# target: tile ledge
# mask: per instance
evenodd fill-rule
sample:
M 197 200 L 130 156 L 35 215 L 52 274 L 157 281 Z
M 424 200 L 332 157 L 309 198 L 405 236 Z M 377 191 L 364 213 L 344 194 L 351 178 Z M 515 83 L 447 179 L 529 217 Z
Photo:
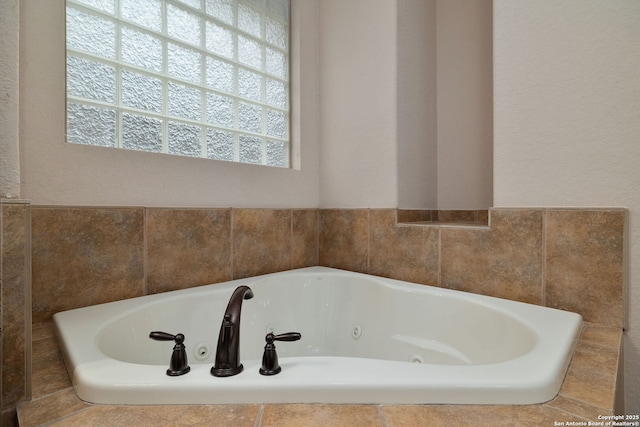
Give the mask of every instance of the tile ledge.
M 488 225 L 483 223 L 461 222 L 449 222 L 427 221 L 418 221 L 414 222 L 397 222 L 396 225 L 402 227 L 423 227 L 446 228 L 453 228 L 476 229 L 484 229 L 489 230 L 491 227 Z

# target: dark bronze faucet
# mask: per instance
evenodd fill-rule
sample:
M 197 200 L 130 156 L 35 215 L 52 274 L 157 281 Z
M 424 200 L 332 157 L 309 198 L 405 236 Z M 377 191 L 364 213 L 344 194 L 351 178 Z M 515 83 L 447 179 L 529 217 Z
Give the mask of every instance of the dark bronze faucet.
M 211 374 L 218 377 L 224 377 L 236 375 L 243 371 L 243 366 L 240 362 L 239 354 L 240 334 L 240 318 L 243 299 L 251 299 L 254 296 L 252 290 L 247 286 L 239 286 L 233 293 L 228 303 L 223 319 L 220 330 L 216 352 L 215 363 L 211 370 Z

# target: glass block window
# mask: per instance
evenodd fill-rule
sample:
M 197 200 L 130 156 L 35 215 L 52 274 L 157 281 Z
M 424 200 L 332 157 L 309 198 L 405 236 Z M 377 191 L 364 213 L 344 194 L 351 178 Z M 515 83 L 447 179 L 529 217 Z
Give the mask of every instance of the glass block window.
M 67 72 L 67 140 L 71 143 L 101 146 L 283 167 L 289 167 L 290 148 L 289 137 L 289 0 L 66 0 Z

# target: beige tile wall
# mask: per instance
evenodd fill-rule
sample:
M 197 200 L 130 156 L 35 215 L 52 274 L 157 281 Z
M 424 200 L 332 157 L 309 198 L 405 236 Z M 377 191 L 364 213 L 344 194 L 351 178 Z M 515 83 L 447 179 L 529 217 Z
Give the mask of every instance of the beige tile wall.
M 444 225 L 423 226 L 396 224 L 396 209 L 218 209 L 47 207 L 16 203 L 1 203 L 2 257 L 0 306 L 2 314 L 2 409 L 8 407 L 28 394 L 24 360 L 27 356 L 28 282 L 32 278 L 34 324 L 45 321 L 58 311 L 137 296 L 313 265 L 322 265 L 448 288 L 464 290 L 575 311 L 592 323 L 620 328 L 623 323 L 625 209 L 492 209 L 489 226 L 452 227 Z M 31 245 L 32 275 L 29 274 L 29 245 Z M 476 214 L 474 222 L 484 221 L 481 214 Z
M 610 326 L 622 327 L 625 209 L 492 209 L 490 227 L 465 227 L 397 225 L 395 209 L 208 209 L 32 207 L 34 322 L 46 321 L 57 311 L 126 298 L 313 265 L 321 265 L 576 311 L 588 321 Z
M 30 207 L 26 203 L 2 201 L 0 205 L 0 368 L 0 407 L 2 411 L 0 424 L 11 419 L 15 404 L 30 397 L 30 378 L 27 368 L 30 358 L 31 338 L 29 326 L 30 310 L 30 282 L 29 270 L 30 258 Z
M 624 319 L 624 244 L 626 211 L 622 209 L 513 209 L 499 208 L 490 211 L 490 227 L 474 226 L 455 227 L 442 225 L 395 225 L 394 210 L 374 209 L 360 210 L 320 209 L 320 264 L 327 266 L 499 297 L 578 312 L 587 321 L 608 326 L 622 327 Z
M 185 209 L 163 208 L 88 208 L 44 207 L 33 206 L 32 210 L 33 246 L 33 323 L 48 321 L 55 312 L 143 295 L 186 288 L 240 278 L 318 264 L 317 210 L 267 209 Z

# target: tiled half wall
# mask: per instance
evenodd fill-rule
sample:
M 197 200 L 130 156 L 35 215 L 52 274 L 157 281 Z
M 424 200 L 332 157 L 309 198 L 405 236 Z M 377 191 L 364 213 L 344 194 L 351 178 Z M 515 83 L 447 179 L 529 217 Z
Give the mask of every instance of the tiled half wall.
M 2 328 L 0 345 L 3 419 L 17 402 L 28 396 L 29 330 L 31 301 L 34 324 L 49 320 L 55 312 L 94 304 L 313 265 L 321 265 L 576 311 L 588 322 L 620 328 L 624 325 L 624 306 L 626 209 L 491 209 L 488 226 L 468 226 L 397 224 L 396 209 L 219 209 L 55 207 L 31 206 L 27 203 L 2 203 L 0 222 L 2 250 L 0 259 Z
M 0 410 L 0 426 L 5 424 L 15 403 L 30 398 L 30 386 L 27 368 L 30 360 L 31 338 L 30 318 L 31 314 L 30 305 L 30 208 L 28 203 L 0 200 Z
M 99 303 L 313 265 L 322 265 L 448 288 L 484 294 L 579 312 L 587 321 L 615 327 L 623 327 L 624 238 L 626 210 L 619 209 L 491 209 L 489 227 L 470 227 L 397 225 L 395 209 L 226 209 L 126 208 L 54 208 L 33 206 L 32 210 L 33 246 L 33 322 L 47 321 L 57 311 Z
M 320 265 L 379 275 L 408 281 L 477 293 L 573 311 L 581 314 L 586 321 L 620 328 L 624 325 L 625 237 L 626 209 L 505 209 L 491 209 L 488 227 L 397 225 L 395 209 L 320 210 Z
M 314 265 L 318 264 L 318 209 L 208 209 L 146 208 L 56 208 L 34 206 L 32 210 L 33 250 L 32 276 L 33 284 L 33 323 L 50 320 L 54 312 L 112 301 Z

